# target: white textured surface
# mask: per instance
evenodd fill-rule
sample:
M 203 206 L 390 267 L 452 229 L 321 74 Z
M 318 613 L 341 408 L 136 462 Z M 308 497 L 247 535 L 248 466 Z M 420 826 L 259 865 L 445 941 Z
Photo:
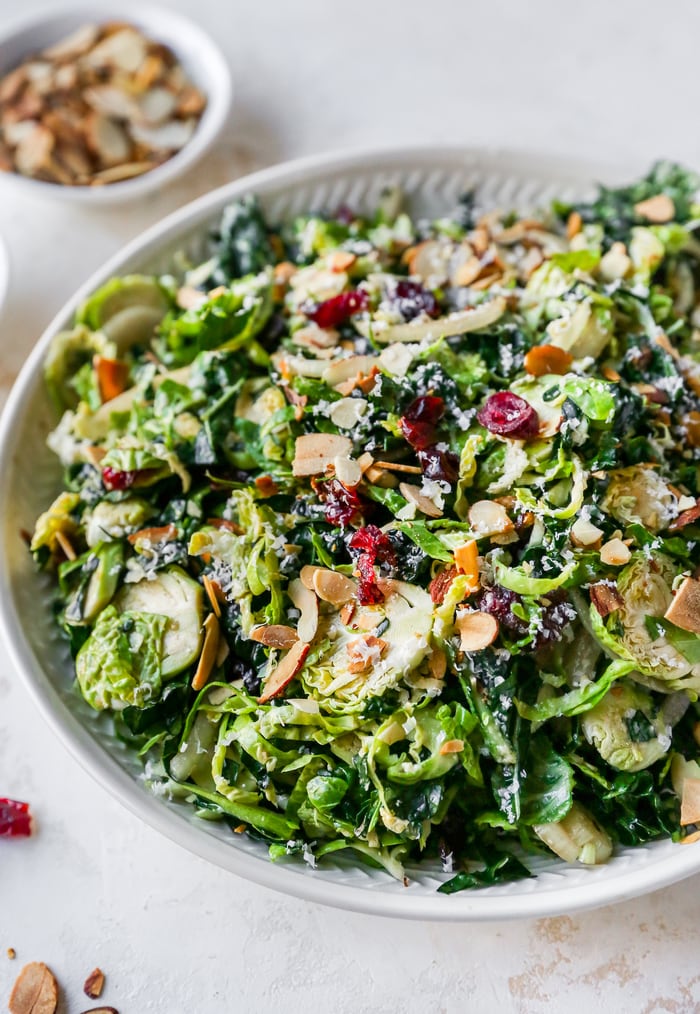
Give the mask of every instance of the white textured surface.
M 0 792 L 31 799 L 42 825 L 33 842 L 3 843 L 0 858 L 0 997 L 4 997 L 21 962 L 37 957 L 51 963 L 65 986 L 69 1012 L 83 1010 L 79 984 L 97 962 L 110 976 L 105 998 L 123 1014 L 328 1009 L 339 1011 L 543 1011 L 566 1006 L 569 1011 L 691 1012 L 700 1009 L 700 977 L 697 973 L 696 879 L 651 897 L 585 916 L 479 928 L 399 924 L 339 913 L 279 897 L 206 866 L 145 828 L 92 784 L 40 723 L 8 667 L 0 670 Z M 618 2 L 613 11 L 598 2 L 568 13 L 560 3 L 470 5 L 437 3 L 409 14 L 407 3 L 359 3 L 332 24 L 329 5 L 307 2 L 278 6 L 273 22 L 270 6 L 199 1 L 200 22 L 215 32 L 235 63 L 239 102 L 233 133 L 203 168 L 143 205 L 97 213 L 17 200 L 0 191 L 0 226 L 11 249 L 13 288 L 1 325 L 2 379 L 5 384 L 54 310 L 89 272 L 126 239 L 182 202 L 246 169 L 296 154 L 354 143 L 431 140 L 491 143 L 618 158 L 642 168 L 655 154 L 671 154 L 700 165 L 700 146 L 684 123 L 682 97 L 694 94 L 693 43 L 700 21 L 690 4 L 676 4 L 664 54 L 659 54 L 658 7 Z M 17 948 L 18 962 L 4 961 L 5 946 Z M 10 3 L 0 0 L 0 18 L 9 16 Z

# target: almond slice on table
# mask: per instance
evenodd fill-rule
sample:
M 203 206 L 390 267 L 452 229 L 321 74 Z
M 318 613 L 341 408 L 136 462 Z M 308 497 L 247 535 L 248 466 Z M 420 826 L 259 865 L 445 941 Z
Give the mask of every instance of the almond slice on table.
M 10 996 L 8 1007 L 11 1014 L 55 1014 L 58 1002 L 58 984 L 53 974 L 46 964 L 42 962 L 31 962 L 23 967 L 15 983 Z
M 302 668 L 309 651 L 309 644 L 299 640 L 292 646 L 288 652 L 266 679 L 263 693 L 258 699 L 258 703 L 262 704 L 279 695 L 294 678 Z
M 96 999 L 100 997 L 104 987 L 105 978 L 104 974 L 98 966 L 90 974 L 86 979 L 83 988 L 84 993 L 92 999 Z
M 637 215 L 645 218 L 649 221 L 656 224 L 662 224 L 673 220 L 675 216 L 676 210 L 673 200 L 666 194 L 659 194 L 648 199 L 635 204 L 634 209 Z
M 293 646 L 299 639 L 297 631 L 293 628 L 289 626 L 280 624 L 274 624 L 270 625 L 262 625 L 253 629 L 250 634 L 251 639 L 266 646 L 278 649 L 287 650 Z
M 420 487 L 403 482 L 399 484 L 399 490 L 408 502 L 414 504 L 416 508 L 428 517 L 439 518 L 443 516 L 442 510 L 428 497 L 423 494 Z
M 700 779 L 694 778 L 685 778 L 683 782 L 681 805 L 680 824 L 686 826 L 693 824 L 700 823 Z
M 313 578 L 316 569 L 310 566 L 302 568 L 301 577 L 291 581 L 288 587 L 288 594 L 293 604 L 300 612 L 300 617 L 297 624 L 297 636 L 301 642 L 310 643 L 315 636 L 318 626 L 318 600 L 314 591 Z
M 460 636 L 460 646 L 462 651 L 469 652 L 483 650 L 494 642 L 499 632 L 499 624 L 495 617 L 488 613 L 461 609 L 458 614 L 454 624 Z
M 694 578 L 686 577 L 675 593 L 673 599 L 663 617 L 676 626 L 693 633 L 700 634 L 700 581 Z
M 347 437 L 335 434 L 323 433 L 304 434 L 296 438 L 295 449 L 295 455 L 292 467 L 294 476 L 299 477 L 323 474 L 334 462 L 335 458 L 344 456 L 348 458 L 352 450 L 352 441 Z
M 205 686 L 215 665 L 219 650 L 220 630 L 218 621 L 214 613 L 209 613 L 204 622 L 204 629 L 205 633 L 203 645 L 198 665 L 191 683 L 192 689 L 199 691 Z

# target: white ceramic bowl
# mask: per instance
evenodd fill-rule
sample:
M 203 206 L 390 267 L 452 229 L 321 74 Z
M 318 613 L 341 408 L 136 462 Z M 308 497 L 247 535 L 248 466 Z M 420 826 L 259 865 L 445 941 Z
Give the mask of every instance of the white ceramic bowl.
M 0 187 L 20 187 L 25 193 L 96 205 L 103 205 L 140 197 L 179 175 L 201 158 L 214 142 L 224 126 L 231 106 L 233 93 L 232 78 L 227 62 L 217 45 L 195 22 L 165 8 L 125 0 L 121 3 L 83 4 L 66 7 L 16 23 L 0 34 L 0 77 L 14 68 L 26 57 L 58 41 L 85 23 L 103 23 L 114 20 L 131 22 L 155 41 L 163 43 L 171 48 L 196 86 L 207 96 L 207 106 L 190 141 L 178 152 L 160 166 L 137 177 L 104 186 L 70 186 L 36 180 L 17 173 L 0 173 Z
M 2 311 L 8 290 L 10 278 L 10 263 L 9 254 L 4 240 L 0 236 L 0 311 Z
M 241 876 L 306 899 L 372 913 L 418 919 L 477 920 L 543 916 L 597 906 L 653 890 L 700 871 L 700 846 L 683 847 L 664 841 L 637 848 L 618 849 L 608 865 L 592 868 L 541 858 L 532 863 L 538 878 L 446 896 L 435 893 L 444 875 L 432 866 L 409 869 L 410 886 L 405 887 L 380 871 L 329 856 L 315 871 L 293 859 L 278 865 L 268 862 L 266 846 L 194 817 L 188 807 L 153 796 L 143 784 L 140 763 L 111 734 L 107 717 L 93 712 L 71 688 L 72 664 L 50 613 L 51 586 L 46 576 L 38 574 L 18 531 L 30 528 L 59 488 L 59 468 L 43 442 L 53 419 L 42 380 L 42 363 L 53 334 L 70 323 L 77 304 L 113 274 L 168 269 L 174 250 L 184 249 L 195 256 L 203 255 L 207 232 L 229 201 L 250 191 L 259 194 L 272 221 L 310 209 L 334 208 L 343 203 L 363 211 L 373 207 L 386 183 L 402 184 L 414 212 L 430 216 L 449 212 L 464 189 L 477 187 L 487 202 L 526 210 L 557 196 L 567 199 L 588 191 L 594 176 L 610 182 L 620 181 L 609 170 L 594 171 L 554 160 L 504 153 L 445 149 L 360 153 L 303 160 L 264 171 L 223 187 L 175 213 L 131 244 L 96 273 L 59 313 L 30 356 L 10 397 L 0 425 L 0 619 L 11 655 L 39 710 L 82 765 L 130 809 L 182 846 Z

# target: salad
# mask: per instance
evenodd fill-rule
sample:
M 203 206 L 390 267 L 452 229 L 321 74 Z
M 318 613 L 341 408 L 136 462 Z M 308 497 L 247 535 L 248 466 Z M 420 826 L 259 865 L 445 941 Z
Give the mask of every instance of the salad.
M 539 852 L 586 864 L 605 863 L 615 848 L 667 837 L 687 844 L 700 837 L 700 558 L 700 204 L 694 203 L 698 179 L 678 166 L 659 162 L 643 180 L 575 205 L 561 203 L 528 217 L 481 206 L 469 193 L 451 214 L 434 222 L 415 221 L 392 190 L 369 218 L 349 208 L 269 224 L 253 195 L 226 207 L 202 265 L 179 258 L 172 275 L 114 277 L 79 308 L 73 328 L 55 337 L 45 364 L 46 383 L 61 418 L 48 440 L 64 468 L 63 490 L 37 521 L 30 551 L 56 581 L 56 614 L 74 656 L 76 689 L 92 708 L 110 713 L 117 733 L 144 760 L 144 776 L 155 792 L 187 801 L 199 815 L 266 842 L 273 860 L 297 855 L 312 866 L 343 850 L 402 879 L 418 861 L 442 863 L 444 893 L 530 876 L 529 858 Z

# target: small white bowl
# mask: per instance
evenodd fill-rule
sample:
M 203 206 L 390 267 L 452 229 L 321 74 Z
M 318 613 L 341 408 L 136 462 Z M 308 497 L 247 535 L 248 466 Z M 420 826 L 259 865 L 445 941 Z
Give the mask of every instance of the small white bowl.
M 207 96 L 207 104 L 192 138 L 182 149 L 161 165 L 137 177 L 104 186 L 72 186 L 41 181 L 12 172 L 0 172 L 0 186 L 18 186 L 28 195 L 52 197 L 88 204 L 108 204 L 139 197 L 181 174 L 209 149 L 223 128 L 231 105 L 233 93 L 232 77 L 227 62 L 217 45 L 196 23 L 171 10 L 125 0 L 120 3 L 101 5 L 80 4 L 18 22 L 0 35 L 0 76 L 5 75 L 25 58 L 58 41 L 82 25 L 89 23 L 101 24 L 111 21 L 129 21 L 154 40 L 170 47 L 193 82 Z

